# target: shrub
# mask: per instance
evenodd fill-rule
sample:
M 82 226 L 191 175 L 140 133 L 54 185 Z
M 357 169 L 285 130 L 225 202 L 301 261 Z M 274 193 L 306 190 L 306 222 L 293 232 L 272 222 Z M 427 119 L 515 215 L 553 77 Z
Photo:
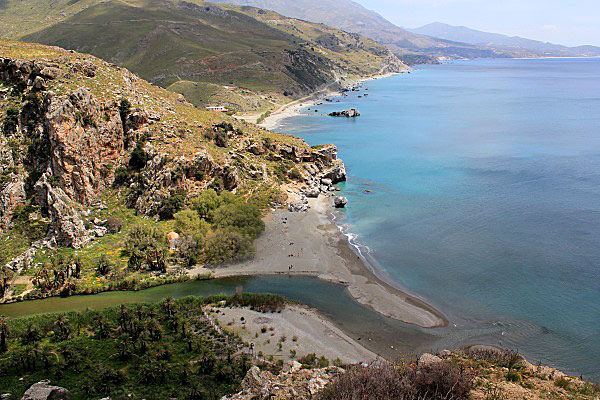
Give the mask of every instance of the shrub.
M 186 236 L 177 240 L 175 252 L 177 257 L 181 263 L 185 267 L 191 267 L 195 265 L 199 257 L 200 250 L 199 245 L 195 238 L 191 236 Z
M 447 362 L 442 362 L 421 366 L 399 366 L 387 363 L 382 363 L 355 367 L 343 374 L 326 386 L 320 394 L 319 399 L 324 400 L 350 400 L 359 399 L 402 400 L 424 399 L 439 400 L 456 400 L 467 399 L 473 386 L 473 377 Z
M 216 227 L 224 229 L 233 229 L 253 239 L 263 232 L 265 228 L 264 222 L 262 220 L 260 210 L 255 205 L 243 203 L 230 203 L 222 206 L 215 210 L 213 214 L 212 219 Z
M 318 358 L 315 353 L 310 353 L 298 359 L 298 363 L 299 362 L 306 368 L 324 368 L 329 366 L 329 361 L 323 356 Z
M 131 154 L 131 157 L 129 161 L 129 167 L 134 170 L 139 171 L 143 169 L 146 165 L 148 160 L 148 156 L 143 148 L 143 144 L 140 140 L 137 144 Z
M 505 375 L 506 380 L 510 382 L 519 382 L 521 381 L 521 377 L 520 373 L 514 370 L 509 370 Z
M 299 181 L 303 180 L 303 177 L 302 173 L 297 169 L 299 168 L 293 167 L 288 173 L 289 178 Z
M 112 268 L 111 264 L 106 255 L 102 254 L 96 263 L 96 269 L 99 275 L 104 276 L 108 275 L 110 272 Z
M 2 126 L 3 133 L 6 135 L 14 134 L 18 124 L 20 110 L 14 107 L 9 107 L 6 111 L 6 116 Z
M 207 235 L 204 253 L 207 262 L 214 265 L 224 263 L 228 261 L 239 260 L 254 255 L 254 250 L 251 238 L 237 231 L 226 229 L 218 229 L 212 232 Z
M 120 232 L 123 226 L 123 222 L 122 222 L 121 218 L 114 216 L 109 216 L 107 219 L 106 226 L 109 232 L 113 234 L 118 233 Z
M 166 262 L 167 254 L 166 241 L 165 237 L 161 231 L 155 228 L 140 224 L 132 227 L 127 234 L 125 241 L 125 252 L 129 257 L 128 267 L 134 270 L 146 269 L 148 270 L 166 272 Z
M 158 212 L 160 219 L 163 220 L 173 219 L 174 215 L 182 208 L 185 202 L 185 194 L 176 194 L 168 197 L 162 202 Z
M 570 386 L 571 383 L 570 380 L 564 377 L 562 377 L 555 380 L 554 383 L 555 386 L 565 390 L 568 390 Z
M 117 168 L 115 172 L 114 182 L 114 186 L 122 186 L 128 183 L 130 179 L 131 175 L 130 171 L 125 167 L 122 166 Z

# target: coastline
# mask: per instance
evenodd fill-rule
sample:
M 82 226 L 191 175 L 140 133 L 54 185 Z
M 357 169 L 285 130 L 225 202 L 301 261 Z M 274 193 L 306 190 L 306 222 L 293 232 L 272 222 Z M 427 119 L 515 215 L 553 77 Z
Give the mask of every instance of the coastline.
M 339 82 L 335 82 L 328 85 L 324 88 L 300 99 L 293 101 L 282 106 L 263 120 L 258 126 L 271 130 L 276 129 L 282 120 L 294 116 L 299 115 L 302 108 L 311 107 L 322 101 L 325 98 L 331 96 L 340 96 L 343 94 L 338 90 L 332 88 L 336 85 L 339 85 Z M 359 84 L 367 81 L 385 78 L 403 73 L 402 71 L 398 73 L 391 73 L 379 74 L 357 80 L 351 81 L 344 86 L 346 88 L 350 88 Z
M 310 210 L 304 213 L 294 213 L 287 210 L 278 209 L 265 216 L 266 230 L 256 241 L 256 255 L 253 259 L 213 270 L 213 278 L 255 275 L 299 275 L 310 276 L 344 285 L 356 301 L 387 317 L 426 328 L 434 328 L 448 326 L 448 320 L 442 313 L 422 300 L 388 284 L 371 271 L 363 258 L 356 254 L 350 245 L 347 236 L 343 234 L 333 220 L 331 212 L 333 199 L 327 195 L 322 195 L 317 199 L 309 199 Z M 207 271 L 203 269 L 198 273 Z

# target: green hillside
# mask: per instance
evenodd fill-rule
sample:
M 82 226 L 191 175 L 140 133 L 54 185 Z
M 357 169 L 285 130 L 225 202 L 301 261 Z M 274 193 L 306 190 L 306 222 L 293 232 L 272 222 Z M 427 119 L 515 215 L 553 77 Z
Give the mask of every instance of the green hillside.
M 309 93 L 325 85 L 338 81 L 368 76 L 381 70 L 390 64 L 396 72 L 404 66 L 383 47 L 370 40 L 319 25 L 282 17 L 270 12 L 271 19 L 280 21 L 275 25 L 263 19 L 256 9 L 244 10 L 232 7 L 220 7 L 199 1 L 194 2 L 147 0 L 121 1 L 78 0 L 49 2 L 6 0 L 0 12 L 0 22 L 6 35 L 12 38 L 52 45 L 92 54 L 129 69 L 148 81 L 164 87 L 180 82 L 176 87 L 191 101 L 200 106 L 208 104 L 201 100 L 207 97 L 195 92 L 188 82 L 198 82 L 230 86 L 271 96 L 269 100 L 255 101 L 253 107 L 248 108 L 248 102 L 236 96 L 229 102 L 235 110 L 262 110 Z M 331 46 L 331 37 L 336 44 Z

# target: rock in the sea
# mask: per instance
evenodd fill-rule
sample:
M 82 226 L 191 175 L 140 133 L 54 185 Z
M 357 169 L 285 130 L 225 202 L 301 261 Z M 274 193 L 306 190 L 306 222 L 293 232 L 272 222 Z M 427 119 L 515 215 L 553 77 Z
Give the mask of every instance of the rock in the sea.
M 343 197 L 339 196 L 335 198 L 334 203 L 334 204 L 336 208 L 343 208 L 347 205 L 348 201 L 346 197 Z
M 330 116 L 337 117 L 341 117 L 352 118 L 360 116 L 360 112 L 358 110 L 354 109 L 348 109 L 350 110 L 345 110 L 337 112 L 333 112 L 328 115 Z
M 68 399 L 72 396 L 69 391 L 63 388 L 56 386 L 50 385 L 50 380 L 44 380 L 39 382 L 32 385 L 24 394 L 21 400 L 64 400 Z

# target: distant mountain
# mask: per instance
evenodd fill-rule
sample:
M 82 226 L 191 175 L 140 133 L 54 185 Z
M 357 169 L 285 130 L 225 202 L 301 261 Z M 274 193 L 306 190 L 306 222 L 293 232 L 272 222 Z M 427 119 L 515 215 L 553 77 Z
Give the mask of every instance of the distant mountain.
M 540 56 L 595 56 L 600 55 L 600 47 L 588 46 L 570 47 L 513 36 L 485 32 L 462 26 L 454 26 L 438 22 L 435 22 L 410 31 L 417 34 L 426 35 L 430 37 L 435 38 L 466 43 L 477 46 L 481 46 L 497 50 L 506 51 L 514 53 L 525 52 L 530 52 Z
M 263 111 L 277 103 L 308 94 L 323 87 L 387 72 L 399 72 L 407 67 L 386 48 L 370 39 L 323 25 L 280 16 L 272 11 L 262 10 L 225 4 L 220 7 L 200 0 L 111 0 L 54 0 L 50 3 L 46 0 L 8 0 L 0 1 L 0 35 L 31 42 L 37 42 L 89 53 L 129 69 L 148 81 L 185 95 L 188 100 L 199 106 L 213 103 L 226 104 L 233 110 Z
M 497 53 L 492 50 L 478 47 L 473 45 L 438 39 L 410 32 L 393 24 L 380 15 L 351 0 L 226 0 L 229 3 L 272 10 L 289 17 L 320 23 L 350 32 L 361 34 L 389 47 L 392 51 L 404 61 L 410 63 L 421 63 L 435 61 L 440 58 L 507 57 L 502 53 Z

